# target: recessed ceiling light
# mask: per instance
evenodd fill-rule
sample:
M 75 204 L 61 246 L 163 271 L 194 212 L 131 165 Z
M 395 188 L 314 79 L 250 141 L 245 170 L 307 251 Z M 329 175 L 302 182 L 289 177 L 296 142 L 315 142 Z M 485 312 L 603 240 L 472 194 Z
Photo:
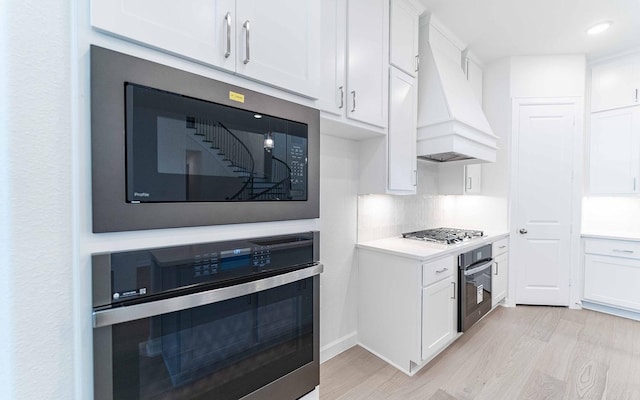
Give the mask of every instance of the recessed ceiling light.
M 608 21 L 600 23 L 599 23 L 587 29 L 586 32 L 591 35 L 593 35 L 601 33 L 607 30 L 612 24 L 612 22 Z

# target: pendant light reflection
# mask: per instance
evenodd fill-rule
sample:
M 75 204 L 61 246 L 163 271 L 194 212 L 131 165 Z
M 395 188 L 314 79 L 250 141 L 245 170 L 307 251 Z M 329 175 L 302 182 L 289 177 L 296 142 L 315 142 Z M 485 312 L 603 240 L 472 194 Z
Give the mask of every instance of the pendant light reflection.
M 269 132 L 265 134 L 264 141 L 263 145 L 265 150 L 269 152 L 273 149 L 275 144 L 271 132 Z

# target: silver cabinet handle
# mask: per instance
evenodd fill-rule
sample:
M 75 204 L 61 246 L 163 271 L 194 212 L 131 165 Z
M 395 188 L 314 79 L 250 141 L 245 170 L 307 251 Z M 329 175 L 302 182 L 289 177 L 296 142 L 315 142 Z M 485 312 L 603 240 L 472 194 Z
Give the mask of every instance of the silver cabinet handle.
M 419 55 L 416 55 L 415 58 L 415 72 L 418 72 L 419 71 L 420 63 Z
M 224 52 L 224 58 L 228 58 L 231 54 L 231 14 L 229 11 L 224 17 L 224 19 L 227 23 L 227 51 Z
M 435 272 L 439 274 L 440 273 L 446 272 L 449 269 L 445 267 L 445 268 L 440 269 L 442 270 L 436 270 Z
M 351 112 L 355 112 L 356 110 L 356 91 L 351 91 L 352 97 L 352 108 Z
M 503 246 L 499 246 L 499 249 L 503 249 L 507 247 L 506 245 L 501 245 Z
M 635 102 L 638 102 L 638 90 L 636 87 L 635 92 Z
M 635 192 L 637 188 L 637 178 L 634 177 L 633 180 L 633 191 Z
M 523 228 L 519 230 L 519 233 L 522 234 L 526 234 L 529 232 L 524 228 Z
M 633 254 L 635 252 L 631 250 L 618 249 L 614 249 L 611 251 L 619 253 Z
M 245 58 L 243 62 L 244 64 L 248 64 L 250 61 L 250 21 L 247 19 L 243 25 L 245 29 Z
M 342 109 L 344 106 L 344 87 L 342 86 L 339 87 L 340 95 L 340 104 L 339 109 Z
M 413 170 L 413 185 L 411 186 L 417 187 L 417 170 Z
M 468 177 L 470 178 L 467 178 L 468 184 L 467 190 L 471 190 L 472 188 L 472 177 Z
M 495 262 L 496 270 L 494 274 L 494 275 L 498 275 L 499 274 L 498 270 L 499 272 L 499 264 L 496 260 Z
M 451 282 L 453 290 L 452 293 L 451 299 L 456 299 L 456 284 L 455 282 Z

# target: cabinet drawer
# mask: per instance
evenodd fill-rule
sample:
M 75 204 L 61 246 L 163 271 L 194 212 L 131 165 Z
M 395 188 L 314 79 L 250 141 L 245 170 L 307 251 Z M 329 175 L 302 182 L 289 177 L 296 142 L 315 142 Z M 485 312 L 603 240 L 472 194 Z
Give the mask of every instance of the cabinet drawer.
M 640 242 L 617 240 L 595 239 L 585 239 L 585 253 L 629 258 L 640 259 Z
M 456 271 L 457 267 L 453 256 L 449 256 L 441 259 L 423 264 L 423 274 L 422 285 L 426 286 L 439 281 L 445 278 L 452 276 Z
M 509 238 L 505 238 L 492 243 L 492 256 L 494 257 L 497 255 L 504 253 L 508 251 L 509 242 Z

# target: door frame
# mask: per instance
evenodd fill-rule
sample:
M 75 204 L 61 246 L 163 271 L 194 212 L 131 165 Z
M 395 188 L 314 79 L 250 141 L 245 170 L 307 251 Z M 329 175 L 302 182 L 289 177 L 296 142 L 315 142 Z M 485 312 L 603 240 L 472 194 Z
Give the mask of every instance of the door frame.
M 581 215 L 584 180 L 584 125 L 585 106 L 583 97 L 538 97 L 534 98 L 516 97 L 512 99 L 512 114 L 510 158 L 510 186 L 508 208 L 510 237 L 516 237 L 518 230 L 516 214 L 518 207 L 515 203 L 515 198 L 519 188 L 519 176 L 517 167 L 519 159 L 519 141 L 520 107 L 531 105 L 573 105 L 575 118 L 571 142 L 573 150 L 571 192 L 570 265 L 570 287 L 569 308 L 580 309 L 583 295 L 583 273 L 581 251 Z M 518 270 L 513 259 L 513 251 L 509 252 L 508 296 L 505 301 L 508 306 L 515 306 L 516 276 Z

